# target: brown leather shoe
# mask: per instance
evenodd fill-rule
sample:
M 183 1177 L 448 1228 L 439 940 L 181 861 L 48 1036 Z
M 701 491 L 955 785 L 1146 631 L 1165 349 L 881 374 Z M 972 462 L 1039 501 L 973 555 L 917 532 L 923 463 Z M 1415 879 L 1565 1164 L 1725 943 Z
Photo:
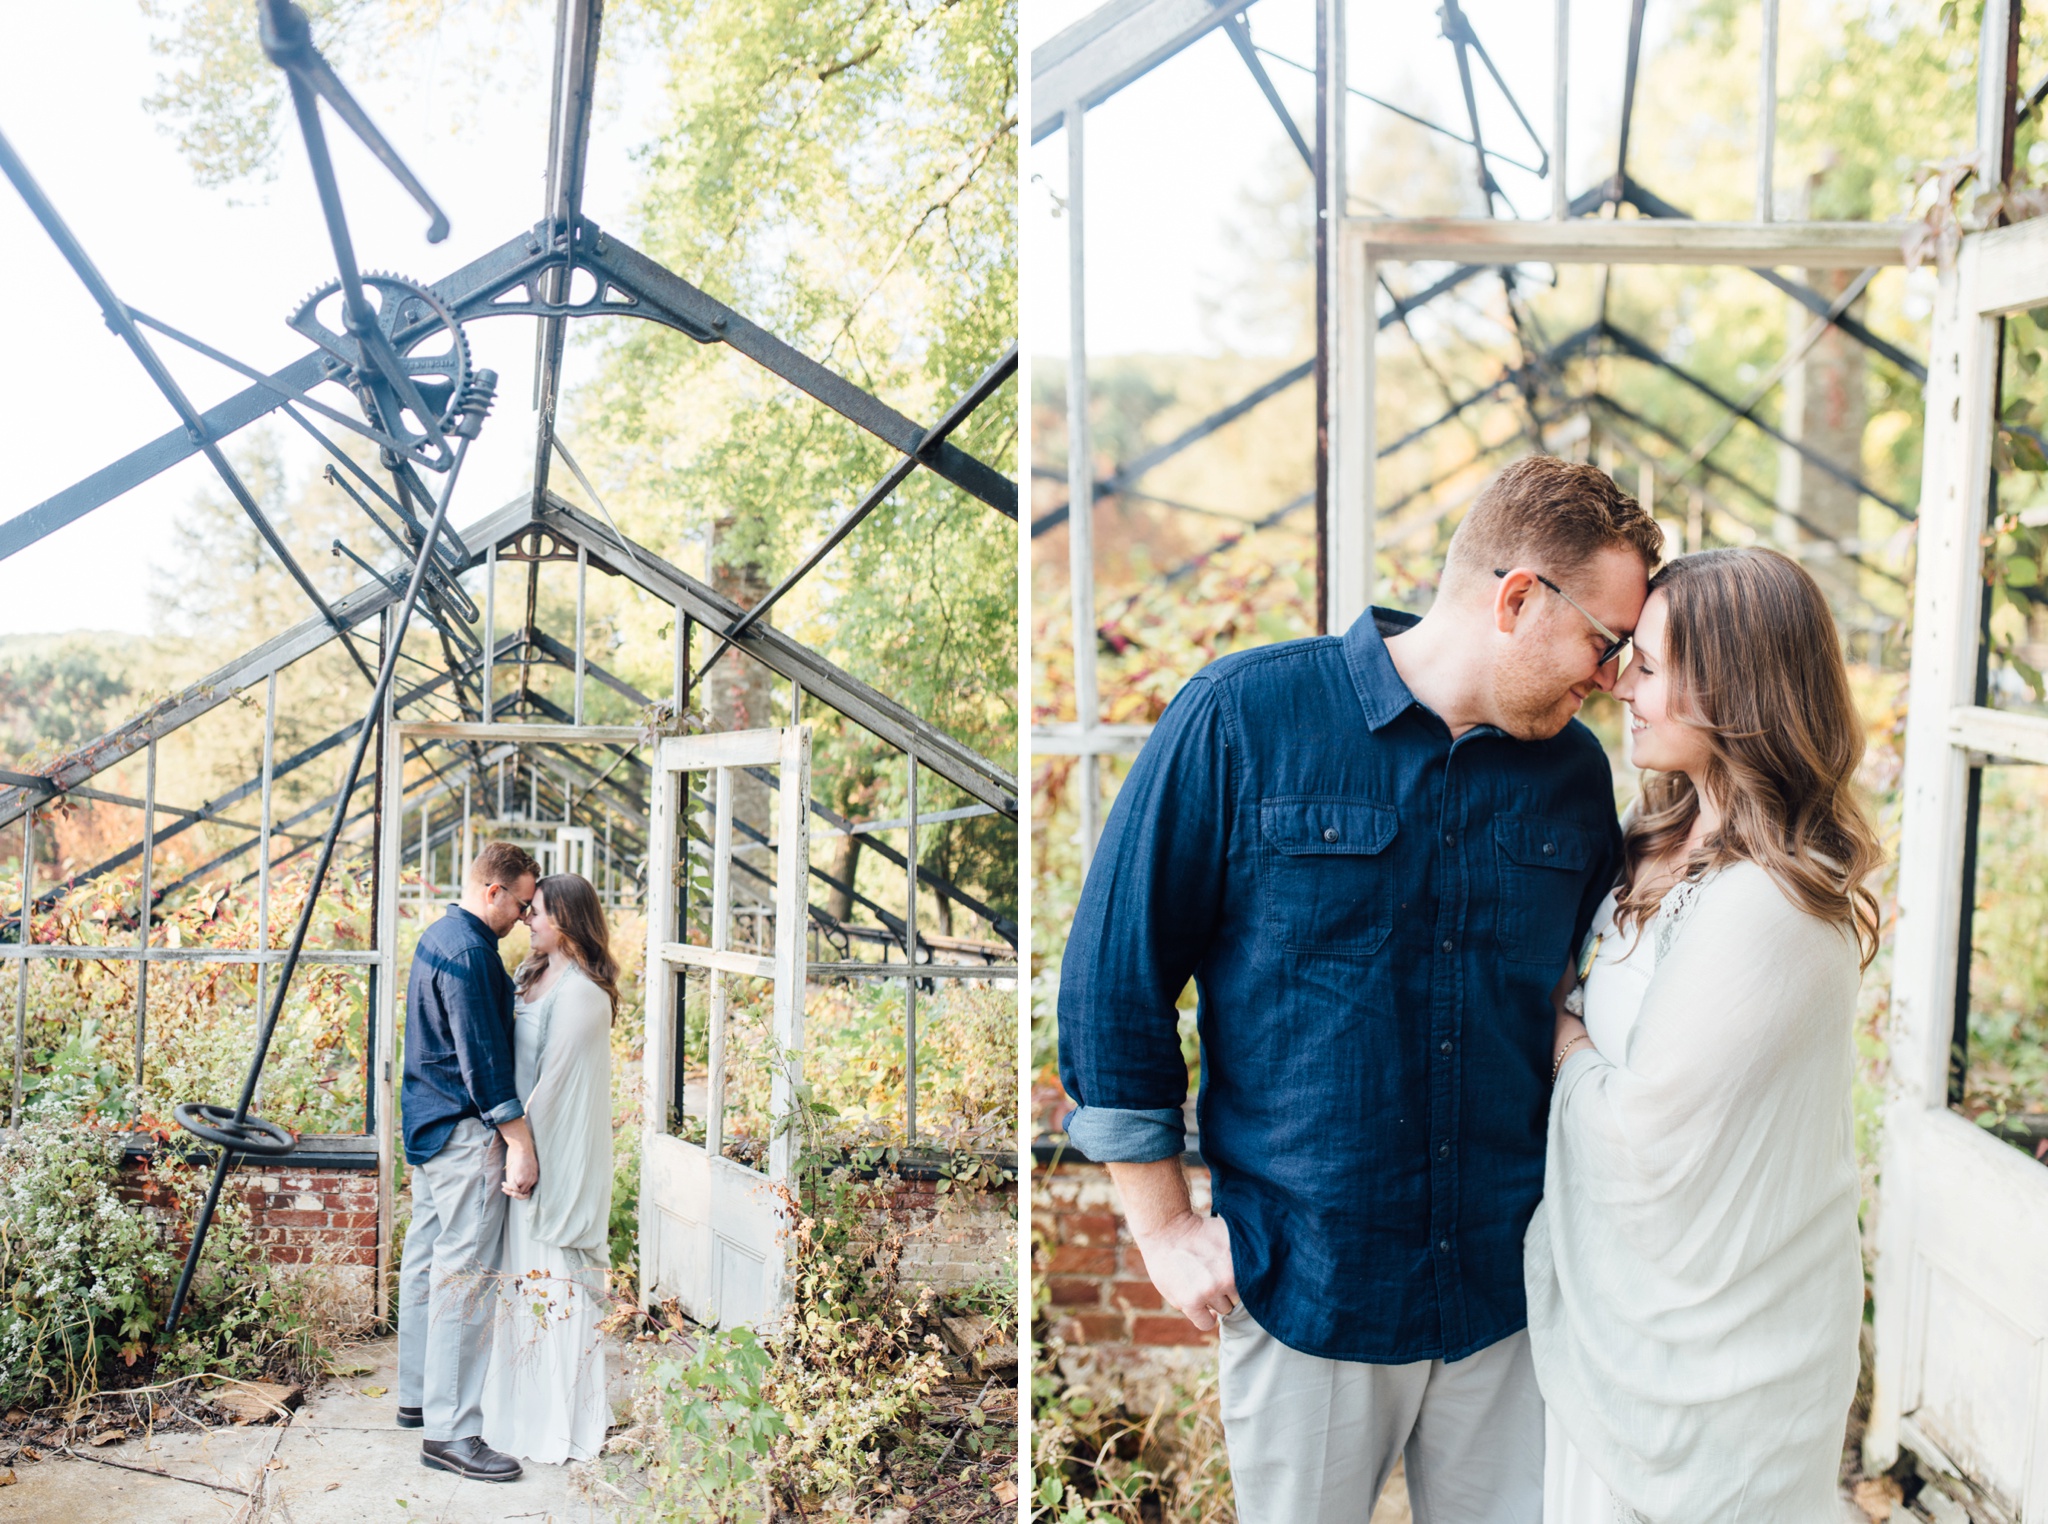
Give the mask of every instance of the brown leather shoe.
M 469 1479 L 492 1482 L 508 1482 L 520 1479 L 524 1473 L 518 1461 L 489 1447 L 479 1436 L 469 1436 L 447 1441 L 424 1441 L 420 1457 L 424 1466 L 446 1470 Z
M 399 1428 L 414 1429 L 423 1427 L 423 1408 L 400 1406 L 397 1410 L 396 1424 Z

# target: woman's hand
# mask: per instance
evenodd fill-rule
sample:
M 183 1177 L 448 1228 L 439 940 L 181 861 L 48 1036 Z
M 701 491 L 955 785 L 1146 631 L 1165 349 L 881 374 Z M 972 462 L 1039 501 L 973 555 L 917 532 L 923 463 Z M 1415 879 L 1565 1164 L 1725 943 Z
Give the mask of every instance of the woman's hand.
M 1553 1080 L 1565 1060 L 1583 1048 L 1592 1048 L 1592 1043 L 1587 1028 L 1581 1019 L 1560 1009 L 1556 1015 L 1552 1048 Z

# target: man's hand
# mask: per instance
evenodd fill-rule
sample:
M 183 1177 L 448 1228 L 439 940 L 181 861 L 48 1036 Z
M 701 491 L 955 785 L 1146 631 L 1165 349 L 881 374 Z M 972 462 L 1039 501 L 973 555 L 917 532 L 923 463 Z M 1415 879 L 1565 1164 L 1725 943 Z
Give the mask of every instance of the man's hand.
M 529 1123 L 523 1117 L 504 1122 L 498 1129 L 507 1146 L 505 1177 L 502 1187 L 504 1193 L 517 1199 L 526 1199 L 530 1197 L 539 1180 L 539 1166 Z
M 1214 1329 L 1221 1317 L 1234 1310 L 1238 1302 L 1227 1225 L 1219 1216 L 1196 1216 L 1191 1210 L 1149 1234 L 1133 1233 L 1151 1281 L 1164 1299 L 1204 1332 Z
M 1222 1219 L 1194 1213 L 1181 1165 L 1178 1158 L 1141 1163 L 1111 1162 L 1107 1166 L 1124 1205 L 1127 1223 L 1144 1260 L 1149 1278 L 1162 1297 L 1202 1331 L 1212 1330 L 1220 1317 L 1235 1309 L 1238 1301 L 1227 1226 Z

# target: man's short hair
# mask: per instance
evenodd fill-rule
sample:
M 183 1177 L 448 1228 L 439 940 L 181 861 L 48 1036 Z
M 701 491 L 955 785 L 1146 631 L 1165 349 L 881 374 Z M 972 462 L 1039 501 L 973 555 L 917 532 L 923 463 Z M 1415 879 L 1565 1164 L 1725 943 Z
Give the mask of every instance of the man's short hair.
M 1480 491 L 1453 536 L 1446 559 L 1446 579 L 1478 586 L 1496 570 L 1520 565 L 1565 577 L 1611 547 L 1631 550 L 1640 556 L 1648 573 L 1662 560 L 1664 535 L 1654 519 L 1599 467 L 1533 454 L 1508 465 Z
M 539 877 L 540 866 L 533 856 L 524 848 L 512 842 L 494 841 L 485 845 L 470 865 L 468 873 L 469 880 L 483 886 L 494 884 L 513 889 L 523 876 Z

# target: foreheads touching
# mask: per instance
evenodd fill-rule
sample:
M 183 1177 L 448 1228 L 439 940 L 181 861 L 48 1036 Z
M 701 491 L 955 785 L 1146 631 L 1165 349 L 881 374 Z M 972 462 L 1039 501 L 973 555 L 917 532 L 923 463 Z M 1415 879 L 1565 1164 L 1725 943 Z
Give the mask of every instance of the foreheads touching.
M 488 843 L 469 866 L 461 905 L 479 918 L 501 939 L 528 914 L 536 889 L 540 866 L 528 851 L 514 843 L 500 841 Z
M 1484 659 L 1491 669 L 1490 720 L 1514 736 L 1539 739 L 1559 732 L 1593 689 L 1610 689 L 1646 598 L 1649 575 L 1663 553 L 1663 534 L 1653 519 L 1597 467 L 1532 455 L 1505 468 L 1478 495 L 1451 541 L 1439 601 L 1456 610 L 1457 621 L 1489 634 Z
M 1543 574 L 1617 632 L 1632 630 L 1646 590 L 1648 576 L 1663 557 L 1663 533 L 1653 518 L 1600 468 L 1533 454 L 1504 467 L 1479 493 L 1451 539 L 1441 587 L 1445 596 L 1493 604 L 1498 597 L 1499 572 Z M 1535 578 L 1526 575 L 1518 584 L 1524 588 Z

